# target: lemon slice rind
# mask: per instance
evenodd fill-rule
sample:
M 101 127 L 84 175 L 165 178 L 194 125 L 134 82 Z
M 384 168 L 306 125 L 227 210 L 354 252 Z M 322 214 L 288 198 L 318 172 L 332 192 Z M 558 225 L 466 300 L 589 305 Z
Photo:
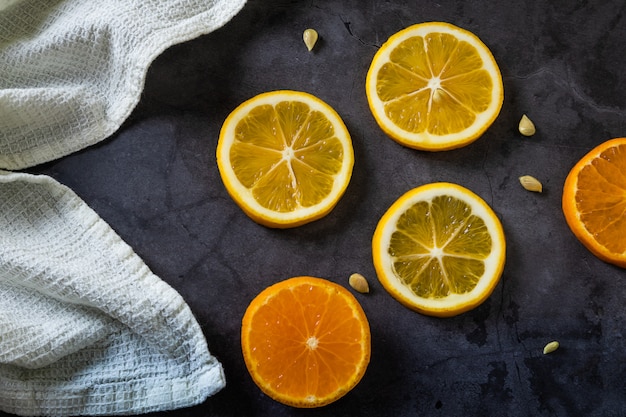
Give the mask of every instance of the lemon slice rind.
M 444 317 L 456 315 L 462 313 L 478 306 L 490 296 L 497 284 L 503 271 L 506 247 L 504 234 L 500 221 L 484 200 L 466 188 L 450 183 L 432 183 L 410 190 L 393 203 L 380 220 L 374 234 L 373 241 L 373 261 L 379 280 L 385 289 L 402 304 L 409 308 L 424 314 Z M 472 290 L 463 294 L 451 294 L 442 298 L 433 299 L 421 297 L 412 292 L 409 287 L 405 285 L 397 275 L 393 266 L 393 259 L 388 253 L 389 244 L 399 218 L 408 208 L 421 201 L 430 201 L 434 198 L 443 195 L 449 196 L 462 200 L 471 208 L 472 214 L 482 218 L 492 239 L 492 249 L 489 255 L 483 259 L 485 270 L 481 278 Z
M 366 92 L 370 109 L 381 129 L 390 137 L 403 145 L 421 150 L 438 151 L 453 149 L 467 145 L 477 139 L 489 128 L 500 112 L 503 103 L 504 91 L 500 70 L 492 54 L 488 48 L 477 36 L 470 32 L 445 22 L 428 22 L 410 26 L 398 32 L 390 37 L 375 54 L 366 78 Z M 490 106 L 481 113 L 476 114 L 476 119 L 471 126 L 459 132 L 442 135 L 434 135 L 428 132 L 414 133 L 401 128 L 392 120 L 386 114 L 383 102 L 376 93 L 377 75 L 381 68 L 390 61 L 390 56 L 397 45 L 409 38 L 419 36 L 423 37 L 434 32 L 441 32 L 450 34 L 474 46 L 482 60 L 484 69 L 490 74 L 493 82 Z
M 281 228 L 298 226 L 318 219 L 328 214 L 336 205 L 344 193 L 349 183 L 354 163 L 354 154 L 350 135 L 343 121 L 336 111 L 326 103 L 309 93 L 287 90 L 278 90 L 260 94 L 244 102 L 231 112 L 225 121 L 220 132 L 218 144 L 216 152 L 218 168 L 225 186 L 229 194 L 245 213 L 254 220 L 266 226 Z M 261 205 L 255 198 L 251 190 L 247 188 L 239 181 L 230 161 L 229 150 L 235 139 L 235 131 L 239 122 L 249 114 L 251 110 L 260 105 L 270 105 L 274 106 L 285 101 L 294 101 L 307 103 L 311 111 L 319 111 L 330 121 L 334 129 L 334 135 L 341 141 L 343 154 L 343 162 L 340 171 L 333 176 L 334 180 L 331 191 L 317 204 L 307 207 L 299 207 L 295 210 L 290 212 L 277 212 Z

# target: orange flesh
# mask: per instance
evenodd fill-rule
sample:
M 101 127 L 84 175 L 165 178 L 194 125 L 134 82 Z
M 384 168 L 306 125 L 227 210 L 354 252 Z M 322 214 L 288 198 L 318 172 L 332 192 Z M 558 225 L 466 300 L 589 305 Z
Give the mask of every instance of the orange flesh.
M 246 364 L 254 380 L 265 393 L 277 400 L 296 407 L 315 407 L 334 401 L 349 391 L 361 378 L 369 361 L 370 348 L 369 327 L 366 317 L 358 303 L 348 291 L 337 285 L 316 278 L 300 277 L 279 283 L 262 292 L 251 304 L 244 317 L 242 329 L 242 345 Z
M 578 175 L 575 199 L 581 222 L 594 239 L 613 253 L 622 254 L 626 253 L 626 144 L 608 148 L 581 169 Z

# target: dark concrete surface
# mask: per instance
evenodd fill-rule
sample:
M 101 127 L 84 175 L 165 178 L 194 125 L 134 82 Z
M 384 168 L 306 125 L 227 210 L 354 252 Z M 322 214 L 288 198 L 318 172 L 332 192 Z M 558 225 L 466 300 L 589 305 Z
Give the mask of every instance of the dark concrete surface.
M 251 0 L 234 19 L 218 31 L 166 50 L 150 67 L 140 104 L 119 131 L 103 143 L 30 171 L 48 174 L 72 188 L 130 244 L 156 274 L 177 289 L 186 299 L 205 332 L 211 352 L 224 364 L 228 386 L 199 406 L 152 416 L 626 416 L 626 356 L 625 329 L 626 271 L 597 260 L 575 238 L 565 223 L 560 204 L 563 181 L 574 163 L 597 144 L 626 134 L 626 25 L 625 2 L 592 0 L 438 1 L 313 0 L 309 1 Z M 252 222 L 231 200 L 221 183 L 214 156 L 220 126 L 231 110 L 255 94 L 276 89 L 294 89 L 312 93 L 336 108 L 352 135 L 356 159 L 352 180 L 342 200 L 329 216 L 293 230 L 272 230 Z M 371 294 L 356 294 L 371 322 L 372 361 L 361 383 L 342 400 L 320 409 L 300 410 L 281 405 L 262 394 L 246 372 L 240 349 L 240 320 L 249 301 L 266 286 L 295 275 L 314 275 L 346 285 L 352 272 L 360 272 L 370 280 Z M 505 271 L 493 295 L 479 308 L 454 318 L 440 319 L 423 316 L 401 306 L 378 284 L 371 260 L 371 238 L 378 219 L 395 199 L 411 188 L 433 181 L 454 181 L 476 192 L 489 203 L 504 224 L 508 247 Z M 411 24 L 435 20 L 447 21 L 476 33 L 492 51 L 504 76 L 505 100 L 500 116 L 478 141 L 462 149 L 438 153 L 421 152 L 402 147 L 384 135 L 369 112 L 364 89 L 365 75 L 374 53 L 391 34 Z M 525 191 L 517 181 L 524 174 L 535 176 L 545 184 L 542 195 Z M 537 135 L 527 139 L 517 132 L 517 124 L 524 112 L 537 124 Z M 307 27 L 315 28 L 322 38 L 310 54 L 300 38 Z M 550 355 L 541 354 L 545 343 L 557 339 L 562 347 Z

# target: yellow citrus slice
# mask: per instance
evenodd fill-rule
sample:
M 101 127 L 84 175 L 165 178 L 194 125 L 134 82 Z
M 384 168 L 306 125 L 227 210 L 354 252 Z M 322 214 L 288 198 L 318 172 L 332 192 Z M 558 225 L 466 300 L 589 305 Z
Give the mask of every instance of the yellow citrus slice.
M 382 217 L 378 224 L 373 237 L 373 261 L 380 282 L 391 295 L 406 306 L 424 314 L 443 317 L 456 315 L 476 307 L 489 297 L 499 281 L 505 262 L 505 238 L 500 221 L 484 200 L 464 187 L 449 183 L 434 183 L 418 187 L 406 193 L 395 202 Z
M 362 378 L 369 363 L 371 347 L 369 323 L 359 303 L 349 291 L 339 285 L 327 280 L 313 277 L 294 277 L 270 286 L 255 297 L 248 307 L 242 320 L 241 341 L 243 354 L 246 366 L 255 383 L 270 397 L 284 404 L 304 408 L 319 407 L 335 401 L 350 391 Z
M 366 82 L 366 93 L 372 114 L 383 131 L 399 143 L 417 149 L 435 151 L 452 149 L 467 145 L 482 135 L 498 116 L 503 102 L 503 87 L 501 73 L 491 52 L 479 38 L 470 32 L 450 24 L 441 22 L 428 22 L 411 26 L 391 36 L 375 54 L 368 72 Z
M 577 162 L 567 176 L 564 186 L 562 200 L 562 207 L 567 223 L 574 234 L 596 257 L 626 269 L 626 138 L 615 138 L 600 144 Z
M 298 226 L 323 217 L 333 209 L 347 188 L 351 177 L 354 159 L 351 137 L 340 116 L 327 104 L 318 98 L 307 93 L 294 91 L 273 91 L 255 96 L 234 109 L 222 125 L 217 148 L 217 163 L 221 177 L 229 194 L 248 216 L 264 226 L 282 228 Z

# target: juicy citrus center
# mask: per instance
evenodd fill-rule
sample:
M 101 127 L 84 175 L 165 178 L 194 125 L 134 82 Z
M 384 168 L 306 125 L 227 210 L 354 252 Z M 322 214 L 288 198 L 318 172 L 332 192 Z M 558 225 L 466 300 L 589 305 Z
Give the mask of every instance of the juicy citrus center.
M 436 197 L 429 201 L 421 201 L 408 208 L 399 218 L 390 241 L 388 252 L 392 260 L 393 270 L 403 283 L 408 286 L 413 293 L 423 298 L 440 298 L 455 294 L 467 293 L 473 290 L 485 271 L 484 260 L 491 254 L 492 242 L 490 234 L 482 218 L 472 214 L 470 206 L 460 200 L 445 195 Z
M 439 136 L 459 132 L 471 126 L 476 121 L 476 115 L 488 109 L 492 101 L 493 82 L 488 71 L 483 68 L 483 62 L 480 54 L 474 46 L 450 34 L 437 32 L 421 36 L 415 36 L 405 39 L 390 53 L 389 61 L 382 66 L 377 75 L 377 86 L 376 91 L 380 100 L 384 103 L 385 114 L 401 128 L 412 133 L 427 132 Z
M 235 130 L 235 137 L 229 153 L 231 166 L 237 178 L 244 187 L 248 188 L 257 202 L 265 208 L 279 212 L 291 212 L 302 207 L 310 207 L 319 203 L 333 191 L 334 178 L 341 170 L 344 158 L 343 143 L 336 137 L 333 125 L 321 111 L 313 110 L 305 103 L 296 101 L 282 101 L 274 105 L 266 104 L 254 108 L 237 123 Z
M 314 350 L 318 348 L 319 342 L 317 338 L 313 336 L 312 336 L 308 338 L 306 342 L 306 346 L 311 350 Z
M 447 317 L 465 312 L 481 304 L 494 290 L 502 273 L 505 261 L 506 244 L 501 223 L 489 205 L 477 195 L 465 188 L 456 184 L 440 182 L 423 185 L 408 191 L 394 202 L 379 221 L 372 239 L 373 261 L 380 282 L 391 295 L 406 306 L 417 311 L 434 316 Z

